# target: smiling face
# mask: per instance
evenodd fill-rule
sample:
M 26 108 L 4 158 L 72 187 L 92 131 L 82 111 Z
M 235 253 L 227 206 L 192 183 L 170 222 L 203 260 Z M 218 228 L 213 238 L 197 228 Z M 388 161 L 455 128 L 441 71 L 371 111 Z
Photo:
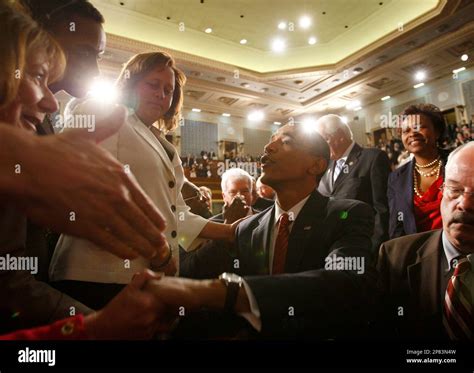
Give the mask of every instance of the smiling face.
M 264 154 L 261 159 L 262 165 L 262 172 L 261 179 L 262 183 L 269 185 L 277 191 L 282 186 L 289 183 L 297 185 L 299 183 L 313 183 L 317 186 L 317 177 L 325 171 L 327 165 L 326 160 L 316 154 L 315 144 L 312 139 L 317 133 L 309 134 L 305 134 L 301 129 L 296 126 L 290 125 L 285 125 L 278 130 L 271 138 L 269 143 L 264 147 Z M 321 141 L 325 141 L 320 137 Z
M 404 121 L 402 125 L 402 139 L 405 149 L 411 153 L 417 155 L 423 155 L 424 153 L 431 152 L 437 148 L 436 141 L 439 136 L 430 118 L 422 114 L 418 114 L 414 115 L 409 115 Z
M 474 158 L 474 148 L 473 144 L 468 144 L 450 159 L 445 171 L 445 189 L 441 205 L 441 211 L 444 231 L 449 241 L 462 253 L 467 254 L 474 252 L 474 195 L 464 194 L 460 196 L 460 191 L 474 193 L 474 173 L 472 170 L 472 161 Z M 456 199 L 453 195 L 459 195 Z
M 136 111 L 139 118 L 147 125 L 151 125 L 166 114 L 172 105 L 174 89 L 175 89 L 175 75 L 173 69 L 167 66 L 158 66 L 148 73 L 136 84 L 135 91 L 138 101 L 138 107 Z
M 7 108 L 1 114 L 2 118 L 6 118 L 9 123 L 13 123 L 29 131 L 36 131 L 36 126 L 43 122 L 44 118 L 47 113 L 52 113 L 58 110 L 58 104 L 52 93 L 48 88 L 49 68 L 48 58 L 44 52 L 37 53 L 31 53 L 22 75 L 16 100 Z

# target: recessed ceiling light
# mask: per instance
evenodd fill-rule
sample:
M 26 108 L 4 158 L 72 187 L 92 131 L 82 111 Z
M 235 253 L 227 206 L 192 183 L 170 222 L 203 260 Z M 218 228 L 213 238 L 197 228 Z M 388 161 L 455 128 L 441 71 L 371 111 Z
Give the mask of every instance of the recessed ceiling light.
M 247 44 L 247 39 L 241 39 L 240 42 L 240 44 L 244 45 Z
M 310 37 L 309 36 L 308 43 L 308 44 L 312 45 L 316 44 L 317 40 L 314 36 Z
M 461 67 L 461 68 L 456 69 L 452 71 L 455 75 L 456 74 L 465 70 L 467 69 L 465 67 Z
M 245 88 L 249 88 L 250 86 L 250 84 L 245 82 L 243 83 L 240 84 L 240 85 Z
M 358 111 L 362 109 L 362 107 L 360 106 L 355 108 L 354 107 L 354 111 Z
M 358 74 L 362 72 L 363 70 L 363 68 L 361 67 L 357 67 L 353 69 L 353 73 L 356 74 Z
M 192 108 L 192 111 L 195 112 L 201 112 L 201 109 L 197 108 Z
M 391 96 L 385 96 L 381 98 L 381 101 L 383 101 L 387 100 L 391 98 Z
M 206 28 L 205 31 L 205 33 L 209 33 L 207 34 L 212 33 L 213 29 L 212 31 L 212 28 Z
M 415 88 L 419 88 L 425 85 L 424 84 L 422 81 L 421 83 L 419 83 L 413 86 L 413 88 L 417 89 Z
M 259 121 L 263 119 L 264 117 L 264 113 L 261 111 L 252 111 L 248 116 L 247 118 L 252 121 Z
M 467 61 L 469 57 L 467 54 L 463 54 L 461 57 L 462 62 L 463 61 Z
M 230 117 L 232 115 L 228 113 L 223 113 L 222 116 L 226 117 Z
M 281 122 L 275 121 L 272 123 L 275 125 L 281 125 Z
M 286 22 L 280 22 L 278 25 L 278 29 L 283 30 L 285 30 L 287 26 Z
M 299 26 L 304 29 L 306 29 L 310 27 L 311 23 L 311 18 L 309 16 L 303 15 L 305 16 L 300 17 L 299 22 Z
M 285 50 L 286 48 L 286 41 L 280 38 L 275 38 L 272 42 L 271 46 L 273 51 L 276 52 L 281 52 Z
M 420 81 L 424 80 L 426 77 L 426 73 L 423 71 L 419 71 L 417 72 L 416 72 L 415 76 L 415 80 Z

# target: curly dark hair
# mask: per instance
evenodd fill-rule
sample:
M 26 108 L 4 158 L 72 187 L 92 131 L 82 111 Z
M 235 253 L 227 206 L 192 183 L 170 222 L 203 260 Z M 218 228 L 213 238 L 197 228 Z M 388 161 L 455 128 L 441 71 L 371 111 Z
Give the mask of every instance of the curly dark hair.
M 433 125 L 434 129 L 438 132 L 438 141 L 442 137 L 446 130 L 446 126 L 444 118 L 442 113 L 438 107 L 432 104 L 426 103 L 420 103 L 422 104 L 411 105 L 404 109 L 402 116 L 413 115 L 420 115 L 422 114 L 429 118 L 429 119 Z

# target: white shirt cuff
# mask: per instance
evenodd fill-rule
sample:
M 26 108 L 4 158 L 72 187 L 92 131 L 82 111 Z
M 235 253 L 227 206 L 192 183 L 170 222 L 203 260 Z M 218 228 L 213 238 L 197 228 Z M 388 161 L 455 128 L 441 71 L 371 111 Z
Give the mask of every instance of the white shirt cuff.
M 250 307 L 251 312 L 243 313 L 239 314 L 244 318 L 260 333 L 262 327 L 261 323 L 260 312 L 257 302 L 250 288 L 245 280 L 243 282 L 244 288 L 249 301 Z

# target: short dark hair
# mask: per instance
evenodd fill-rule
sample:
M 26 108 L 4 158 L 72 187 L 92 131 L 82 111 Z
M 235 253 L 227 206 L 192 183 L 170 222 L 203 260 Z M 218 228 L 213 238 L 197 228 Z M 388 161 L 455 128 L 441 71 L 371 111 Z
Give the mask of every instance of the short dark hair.
M 77 16 L 89 19 L 101 24 L 105 21 L 103 16 L 91 3 L 86 0 L 20 0 L 21 4 L 29 11 L 32 18 L 38 22 L 41 26 L 47 30 L 53 29 L 55 25 L 73 16 Z
M 330 158 L 330 149 L 328 144 L 324 138 L 316 131 L 311 131 L 310 133 L 306 133 L 306 129 L 302 124 L 296 123 L 295 126 L 297 126 L 299 132 L 304 132 L 305 134 L 304 136 L 306 140 L 309 140 L 310 149 L 309 149 L 314 156 L 323 158 L 326 162 L 326 168 L 321 174 L 317 176 L 317 180 L 319 181 L 326 171 L 329 164 Z
M 426 103 L 421 103 L 423 104 L 410 105 L 403 111 L 402 115 L 411 115 L 422 114 L 429 118 L 433 125 L 435 130 L 438 132 L 438 141 L 442 137 L 446 129 L 446 124 L 442 113 L 438 107 L 432 104 Z

